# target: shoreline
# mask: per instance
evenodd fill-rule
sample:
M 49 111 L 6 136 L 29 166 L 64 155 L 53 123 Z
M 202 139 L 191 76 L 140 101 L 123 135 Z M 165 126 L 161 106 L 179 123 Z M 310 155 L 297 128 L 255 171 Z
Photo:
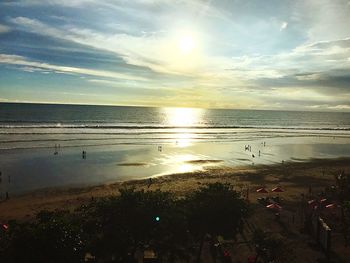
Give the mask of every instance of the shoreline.
M 260 195 L 255 192 L 256 188 L 263 186 L 270 188 L 280 185 L 286 190 L 282 197 L 289 201 L 294 201 L 299 198 L 301 193 L 306 193 L 311 185 L 313 191 L 318 191 L 334 184 L 334 176 L 344 169 L 346 173 L 350 171 L 350 157 L 345 158 L 323 159 L 314 159 L 304 162 L 294 162 L 290 161 L 279 164 L 247 166 L 223 167 L 212 166 L 202 171 L 198 171 L 172 174 L 155 177 L 152 177 L 152 182 L 149 187 L 149 179 L 131 180 L 85 187 L 62 187 L 48 188 L 17 195 L 12 197 L 8 200 L 0 202 L 0 222 L 15 219 L 21 221 L 30 220 L 41 210 L 69 209 L 73 210 L 83 204 L 88 202 L 93 198 L 105 197 L 119 194 L 118 189 L 126 187 L 135 187 L 136 189 L 169 191 L 177 196 L 181 196 L 207 183 L 216 182 L 226 182 L 232 184 L 238 192 L 249 189 L 249 198 L 251 202 L 255 202 Z
M 313 158 L 327 158 L 350 157 L 350 145 L 348 139 L 326 139 L 317 137 L 283 138 L 276 137 L 267 139 L 252 140 L 226 143 L 213 143 L 209 142 L 195 143 L 185 137 L 190 135 L 182 134 L 184 138 L 176 143 L 165 145 L 145 145 L 97 147 L 68 149 L 60 148 L 54 152 L 55 148 L 46 150 L 28 151 L 17 151 L 10 154 L 0 154 L 0 167 L 4 177 L 11 176 L 11 184 L 6 182 L 1 185 L 2 192 L 8 191 L 11 196 L 28 193 L 45 188 L 52 189 L 52 187 L 61 189 L 70 188 L 88 188 L 92 186 L 128 181 L 181 173 L 189 173 L 199 170 L 205 170 L 211 167 L 221 167 L 225 169 L 232 166 L 236 168 L 264 165 L 272 165 L 292 161 L 309 161 Z M 81 157 L 83 151 L 87 152 L 86 158 Z M 252 148 L 246 149 L 247 143 Z

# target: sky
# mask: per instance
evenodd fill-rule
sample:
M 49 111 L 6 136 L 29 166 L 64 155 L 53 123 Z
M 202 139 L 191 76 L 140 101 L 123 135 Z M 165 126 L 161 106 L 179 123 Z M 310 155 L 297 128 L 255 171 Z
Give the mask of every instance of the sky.
M 0 102 L 23 102 L 184 107 L 292 110 L 350 111 L 350 0 L 265 0 L 85 0 L 1 0 L 0 5 Z

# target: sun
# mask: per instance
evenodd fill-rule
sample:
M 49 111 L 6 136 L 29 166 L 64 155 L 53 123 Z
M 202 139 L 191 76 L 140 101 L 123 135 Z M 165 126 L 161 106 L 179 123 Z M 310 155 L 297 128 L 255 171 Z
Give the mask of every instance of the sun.
M 194 39 L 191 35 L 188 35 L 181 37 L 178 43 L 179 50 L 183 53 L 186 54 L 190 53 L 194 50 L 195 46 L 195 43 Z

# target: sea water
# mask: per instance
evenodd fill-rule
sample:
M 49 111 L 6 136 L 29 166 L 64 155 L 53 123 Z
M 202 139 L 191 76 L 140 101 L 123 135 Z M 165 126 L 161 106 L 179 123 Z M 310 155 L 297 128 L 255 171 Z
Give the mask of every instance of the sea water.
M 204 169 L 213 165 L 226 166 L 270 164 L 286 161 L 303 161 L 312 158 L 333 158 L 350 156 L 350 113 L 330 112 L 274 111 L 173 108 L 74 105 L 0 103 L 0 170 L 3 174 L 11 177 L 11 182 L 5 187 L 17 193 L 48 187 L 79 185 L 89 185 L 148 177 L 166 174 L 188 172 Z M 86 151 L 85 159 L 81 152 Z

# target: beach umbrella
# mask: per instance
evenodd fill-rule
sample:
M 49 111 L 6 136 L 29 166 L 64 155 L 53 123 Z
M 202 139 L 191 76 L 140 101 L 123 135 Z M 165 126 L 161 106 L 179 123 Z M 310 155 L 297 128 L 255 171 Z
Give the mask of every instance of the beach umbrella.
M 268 193 L 267 189 L 263 188 L 260 188 L 255 191 L 258 193 Z
M 308 203 L 310 206 L 316 206 L 317 204 L 317 202 L 314 198 L 313 200 L 309 200 Z
M 277 209 L 278 210 L 282 209 L 282 207 L 275 203 L 272 204 L 268 205 L 267 204 L 266 208 L 273 209 Z
M 337 206 L 337 205 L 333 203 L 328 205 L 327 205 L 324 207 L 331 209 L 338 207 Z
M 279 187 L 276 187 L 271 190 L 273 192 L 284 192 L 284 190 L 283 189 Z
M 323 204 L 328 200 L 325 198 L 324 198 L 320 200 L 320 203 Z

